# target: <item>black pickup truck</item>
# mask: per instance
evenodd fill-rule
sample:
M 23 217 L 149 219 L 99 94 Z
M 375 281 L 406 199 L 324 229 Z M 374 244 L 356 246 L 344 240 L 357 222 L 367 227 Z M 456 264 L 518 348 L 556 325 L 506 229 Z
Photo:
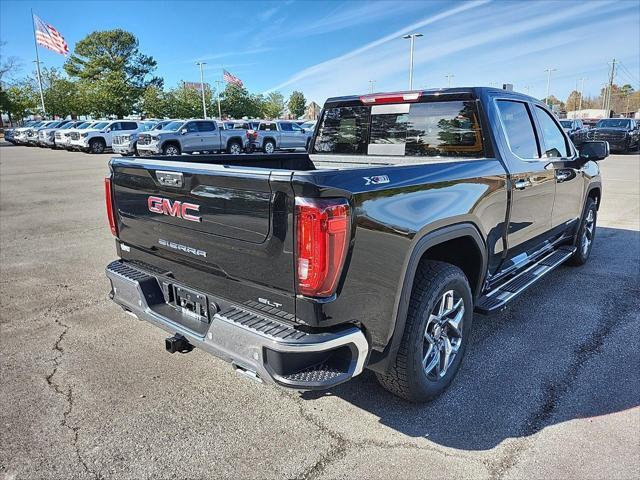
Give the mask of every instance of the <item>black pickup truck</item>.
M 165 344 L 168 352 L 188 352 L 195 346 L 229 361 L 237 372 L 253 379 L 302 390 L 329 388 L 371 368 L 385 388 L 407 399 L 420 402 L 437 396 L 454 378 L 466 350 L 474 313 L 487 314 L 497 311 L 564 261 L 579 266 L 590 256 L 602 191 L 597 161 L 609 155 L 606 141 L 584 142 L 578 152 L 552 113 L 539 101 L 517 93 L 489 88 L 453 88 L 332 98 L 326 102 L 307 154 L 112 158 L 105 184 L 107 211 L 119 258 L 107 267 L 112 299 L 129 313 L 171 333 Z

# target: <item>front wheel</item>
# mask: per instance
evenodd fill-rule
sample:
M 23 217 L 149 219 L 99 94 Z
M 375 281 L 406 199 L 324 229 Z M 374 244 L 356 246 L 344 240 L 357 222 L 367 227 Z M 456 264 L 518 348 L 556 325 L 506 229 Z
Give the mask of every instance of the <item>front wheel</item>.
M 590 255 L 592 248 L 596 230 L 597 210 L 597 204 L 592 198 L 588 198 L 581 223 L 578 230 L 576 245 L 576 250 L 567 262 L 571 265 L 578 266 L 584 265 L 587 261 Z
M 89 144 L 89 149 L 90 153 L 99 154 L 104 152 L 106 147 L 106 145 L 103 139 L 98 138 L 96 139 L 92 139 Z
M 164 155 L 173 156 L 179 155 L 181 154 L 180 147 L 174 144 L 168 144 L 163 147 L 163 153 Z
M 437 261 L 427 261 L 422 263 L 417 274 L 409 304 L 403 335 L 397 355 L 389 371 L 385 374 L 376 373 L 379 382 L 383 387 L 396 395 L 413 402 L 425 402 L 438 396 L 448 387 L 458 371 L 468 343 L 473 319 L 473 300 L 468 281 L 464 273 L 457 266 Z

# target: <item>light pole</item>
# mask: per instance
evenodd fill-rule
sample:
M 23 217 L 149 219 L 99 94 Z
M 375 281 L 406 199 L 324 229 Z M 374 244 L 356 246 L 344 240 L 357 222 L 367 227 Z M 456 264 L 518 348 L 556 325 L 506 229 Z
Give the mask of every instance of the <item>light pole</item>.
M 582 109 L 582 103 L 584 87 L 584 82 L 585 78 L 583 77 L 584 78 L 580 78 L 581 85 L 579 95 L 580 93 L 579 100 L 579 105 L 578 110 L 581 111 Z
M 203 66 L 207 64 L 204 62 L 196 62 L 196 65 L 198 65 L 200 69 L 201 84 L 201 88 L 202 102 L 204 118 L 205 118 L 206 120 L 207 116 L 205 97 L 204 82 L 203 71 Z
M 413 78 L 413 65 L 414 49 L 415 39 L 424 35 L 420 33 L 414 33 L 412 34 L 403 35 L 402 39 L 411 39 L 410 48 L 410 57 L 409 80 L 409 90 L 412 90 Z
M 548 68 L 544 71 L 548 73 L 547 86 L 545 101 L 545 105 L 546 103 L 548 106 L 548 101 L 550 89 L 550 86 L 551 72 L 558 70 L 554 68 Z
M 451 74 L 447 74 L 446 76 L 445 74 L 445 78 L 447 78 L 448 84 L 448 88 L 452 87 L 451 86 L 451 79 L 456 75 Z
M 376 82 L 376 80 L 369 80 L 370 88 L 369 87 L 370 93 L 374 93 L 374 86 Z

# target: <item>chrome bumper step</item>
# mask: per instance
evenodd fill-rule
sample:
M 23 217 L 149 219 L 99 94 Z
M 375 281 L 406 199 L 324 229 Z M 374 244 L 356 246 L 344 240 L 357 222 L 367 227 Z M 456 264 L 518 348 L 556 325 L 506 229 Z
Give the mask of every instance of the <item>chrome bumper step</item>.
M 576 248 L 563 246 L 551 252 L 536 262 L 514 277 L 479 298 L 475 307 L 475 312 L 482 314 L 489 314 L 497 312 L 505 308 L 508 303 L 537 282 L 547 274 L 568 259 L 575 252 Z
M 190 344 L 227 361 L 240 373 L 248 377 L 301 390 L 323 389 L 345 382 L 363 371 L 369 348 L 365 335 L 360 329 L 348 325 L 338 331 L 311 333 L 299 330 L 290 322 L 294 316 L 251 301 L 245 305 L 233 304 L 220 298 L 221 309 L 211 316 L 209 323 L 199 322 L 199 329 L 189 328 L 190 324 L 173 308 L 165 301 L 157 271 L 144 270 L 137 264 L 117 260 L 108 265 L 105 272 L 112 286 L 110 298 L 135 317 L 149 322 L 172 334 L 184 337 Z

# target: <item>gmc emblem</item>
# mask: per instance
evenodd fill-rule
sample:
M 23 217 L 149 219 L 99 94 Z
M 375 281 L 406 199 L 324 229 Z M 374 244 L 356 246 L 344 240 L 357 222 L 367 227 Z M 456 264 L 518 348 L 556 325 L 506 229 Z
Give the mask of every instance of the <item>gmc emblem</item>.
M 201 222 L 201 217 L 188 212 L 199 212 L 199 205 L 177 201 L 172 202 L 172 201 L 166 198 L 152 196 L 148 196 L 148 209 L 152 212 L 175 217 L 181 218 L 188 221 Z

